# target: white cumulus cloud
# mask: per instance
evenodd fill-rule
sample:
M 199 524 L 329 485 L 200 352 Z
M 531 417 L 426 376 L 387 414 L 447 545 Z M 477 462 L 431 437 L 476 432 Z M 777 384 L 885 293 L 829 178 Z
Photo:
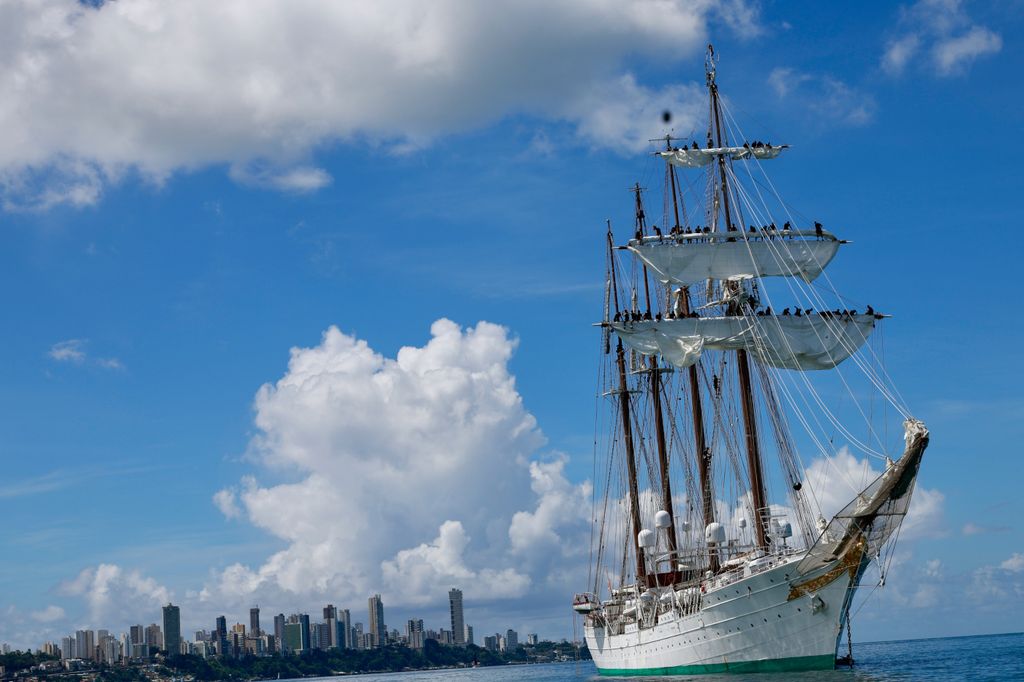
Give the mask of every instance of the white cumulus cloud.
M 138 617 L 138 613 L 145 608 L 154 609 L 169 602 L 172 596 L 169 590 L 154 579 L 143 575 L 138 570 L 125 570 L 120 565 L 105 563 L 83 569 L 76 577 L 61 584 L 58 591 L 64 595 L 82 598 L 87 604 L 90 622 L 99 623 L 114 621 L 125 623 Z
M 62 607 L 54 605 L 50 605 L 45 608 L 38 611 L 35 611 L 30 614 L 33 619 L 41 623 L 49 623 L 63 619 L 65 616 L 65 612 Z
M 962 73 L 979 57 L 999 52 L 1002 48 L 1002 36 L 989 28 L 975 23 L 968 14 L 961 0 L 920 0 L 913 5 L 901 8 L 899 24 L 900 30 L 887 44 L 881 62 L 883 70 L 891 75 L 900 75 L 918 57 L 939 76 L 949 76 Z
M 0 4 L 0 128 L 0 197 L 7 209 L 43 209 L 60 204 L 83 206 L 98 201 L 106 185 L 131 175 L 159 184 L 174 173 L 223 163 L 242 181 L 291 192 L 313 191 L 331 182 L 329 173 L 308 163 L 314 148 L 337 141 L 391 142 L 408 149 L 443 135 L 485 125 L 515 113 L 569 123 L 588 141 L 613 148 L 630 146 L 660 131 L 660 108 L 673 107 L 685 114 L 687 89 L 650 89 L 633 82 L 626 62 L 637 53 L 669 61 L 699 50 L 713 21 L 745 35 L 758 33 L 756 2 L 697 0 L 571 0 L 554 4 L 537 0 L 500 0 L 493 2 L 386 0 L 370 3 L 326 3 L 313 0 L 177 0 L 121 0 L 92 6 L 73 0 L 36 0 Z M 632 117 L 652 117 L 646 124 Z
M 1017 573 L 1024 572 L 1024 554 L 1018 553 L 1014 553 L 1011 557 L 1001 563 L 1000 568 L 1006 571 Z
M 870 94 L 831 75 L 801 72 L 789 67 L 777 67 L 770 72 L 767 82 L 779 98 L 791 100 L 787 104 L 795 107 L 818 124 L 835 124 L 856 126 L 867 124 L 872 120 L 877 104 Z
M 215 505 L 222 513 L 226 517 L 230 519 L 240 518 L 243 513 L 238 505 L 235 493 L 232 490 L 224 489 L 215 493 L 212 498 Z
M 287 372 L 278 382 L 261 387 L 255 400 L 257 434 L 250 455 L 268 477 L 284 477 L 284 482 L 265 483 L 249 475 L 236 490 L 221 490 L 213 500 L 229 518 L 240 514 L 287 545 L 258 566 L 232 565 L 215 577 L 201 592 L 206 602 L 224 604 L 320 597 L 355 603 L 378 591 L 390 606 L 436 604 L 456 584 L 479 602 L 535 595 L 536 576 L 545 577 L 550 564 L 561 560 L 560 543 L 586 548 L 589 484 L 569 484 L 564 475 L 565 458 L 539 462 L 537 451 L 545 443 L 533 417 L 524 407 L 508 365 L 517 344 L 504 328 L 485 322 L 465 329 L 444 318 L 431 325 L 430 338 L 422 347 L 402 347 L 392 359 L 373 351 L 366 342 L 330 327 L 316 347 L 292 349 Z

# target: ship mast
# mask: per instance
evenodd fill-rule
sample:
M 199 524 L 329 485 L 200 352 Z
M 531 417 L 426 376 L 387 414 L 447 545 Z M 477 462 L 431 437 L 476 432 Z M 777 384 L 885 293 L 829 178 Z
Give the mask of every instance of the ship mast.
M 639 495 L 630 409 L 629 394 L 626 376 L 625 355 L 622 341 L 620 337 L 617 342 L 616 357 L 619 384 L 617 392 L 619 397 L 626 457 L 632 538 L 636 560 L 636 575 L 637 581 L 645 580 L 646 575 L 644 554 L 639 542 L 639 534 L 641 527 L 639 504 Z M 607 240 L 612 284 L 611 288 L 614 295 L 614 306 L 616 315 L 620 312 L 619 306 L 614 259 L 613 239 L 609 223 Z
M 703 409 L 697 367 L 694 363 L 688 367 L 688 380 L 690 392 L 695 448 L 702 505 L 702 518 L 704 527 L 714 522 L 714 492 L 711 477 L 711 460 L 712 454 L 706 443 Z M 679 200 L 675 170 L 671 164 L 666 164 L 670 182 L 676 228 L 680 227 L 679 218 Z M 684 287 L 677 292 L 677 297 L 682 313 L 688 315 L 690 311 L 689 289 Z M 718 555 L 709 551 L 709 569 L 716 572 L 719 566 Z M 671 137 L 666 135 L 666 150 L 672 150 Z
M 749 360 L 746 350 L 741 349 L 736 352 L 747 458 L 751 489 L 756 547 L 767 547 L 767 536 L 763 511 L 766 507 L 762 462 L 759 447 L 754 401 L 750 377 Z M 713 45 L 709 45 L 706 63 L 706 78 L 711 100 L 712 119 L 711 123 L 715 137 L 715 143 L 718 148 L 724 147 L 723 141 L 719 95 L 715 78 L 714 55 Z M 731 232 L 736 229 L 732 222 L 729 199 L 725 155 L 717 155 L 727 231 Z M 742 302 L 732 302 L 727 311 L 729 315 L 742 315 Z
M 668 448 L 666 440 L 661 397 L 661 371 L 668 371 L 659 367 L 656 356 L 652 355 L 649 359 L 650 387 L 661 483 L 662 507 L 669 515 L 669 525 L 666 530 L 667 536 L 668 554 L 671 564 L 670 572 L 673 576 L 676 569 L 678 548 L 671 486 Z M 646 222 L 641 193 L 642 189 L 637 182 L 631 190 L 635 193 L 636 228 L 639 237 L 645 233 Z M 651 315 L 650 293 L 647 268 L 644 264 L 643 269 L 644 289 L 648 315 Z M 655 574 L 658 566 L 654 566 Z

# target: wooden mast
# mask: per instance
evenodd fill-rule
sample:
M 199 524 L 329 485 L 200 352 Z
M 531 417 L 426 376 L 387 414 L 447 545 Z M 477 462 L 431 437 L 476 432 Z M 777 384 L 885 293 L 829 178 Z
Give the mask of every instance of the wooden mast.
M 750 479 L 756 544 L 760 548 L 768 545 L 763 511 L 766 506 L 762 465 L 756 423 L 756 414 L 750 377 L 749 360 L 746 350 L 741 349 L 736 352 L 747 458 Z M 715 75 L 713 46 L 709 45 L 706 69 L 708 86 L 710 93 L 717 147 L 723 148 L 723 141 L 719 98 Z M 727 231 L 735 231 L 730 210 L 725 159 L 723 154 L 718 154 L 718 161 Z M 734 303 L 729 306 L 728 314 L 733 315 L 743 314 L 739 304 Z
M 688 367 L 688 380 L 690 392 L 695 448 L 702 505 L 702 520 L 705 527 L 714 521 L 714 492 L 711 477 L 711 450 L 707 447 L 702 402 L 697 366 L 696 362 Z M 670 182 L 676 226 L 679 227 L 679 200 L 674 167 L 669 162 L 667 166 Z M 682 313 L 688 315 L 690 310 L 689 288 L 681 288 L 678 295 Z M 716 572 L 719 567 L 718 554 L 711 552 L 709 556 L 709 569 Z M 671 151 L 671 138 L 666 135 L 666 149 Z
M 673 500 L 670 476 L 670 459 L 666 440 L 661 397 L 661 369 L 655 355 L 651 355 L 648 360 L 649 366 L 651 399 L 654 416 L 656 443 L 658 452 L 661 486 L 662 509 L 669 513 L 670 525 L 666 530 L 668 551 L 671 564 L 670 573 L 674 576 L 678 559 L 678 542 L 676 530 Z M 645 231 L 646 223 L 641 194 L 642 190 L 638 182 L 632 190 L 635 194 L 636 224 L 638 234 L 642 236 Z M 650 295 L 647 267 L 643 265 L 643 277 L 648 316 L 651 314 Z M 658 566 L 654 566 L 655 574 Z
M 632 538 L 636 559 L 636 578 L 638 582 L 646 581 L 645 557 L 638 538 L 641 526 L 637 477 L 628 388 L 626 379 L 625 356 L 622 340 L 618 338 L 616 356 L 619 384 L 617 392 L 619 397 L 626 457 L 632 531 Z M 616 314 L 620 313 L 614 262 L 613 239 L 609 222 L 607 239 L 614 304 Z
M 698 478 L 701 487 L 702 515 L 703 522 L 705 527 L 715 521 L 713 483 L 711 477 L 711 469 L 712 453 L 706 442 L 704 419 L 697 367 L 696 363 L 688 367 L 688 375 L 694 432 L 695 450 L 698 468 Z M 688 315 L 690 311 L 688 289 L 683 288 L 680 293 L 681 312 Z M 719 567 L 719 560 L 717 554 L 712 552 L 709 556 L 709 569 L 716 572 Z

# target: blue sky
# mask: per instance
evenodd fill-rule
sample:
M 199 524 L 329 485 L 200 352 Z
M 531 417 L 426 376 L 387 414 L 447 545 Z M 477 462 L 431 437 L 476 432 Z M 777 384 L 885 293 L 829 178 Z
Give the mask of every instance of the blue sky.
M 689 135 L 702 105 L 703 48 L 712 39 L 721 58 L 718 81 L 749 137 L 793 144 L 793 150 L 769 170 L 782 195 L 803 213 L 854 240 L 830 268 L 844 294 L 895 314 L 885 333 L 890 373 L 933 437 L 919 484 L 936 495 L 928 532 L 902 546 L 901 560 L 883 593 L 863 610 L 855 637 L 865 640 L 1017 630 L 1024 597 L 1024 512 L 1018 489 L 1023 325 L 1012 312 L 1021 257 L 1016 152 L 1024 106 L 1015 86 L 1022 66 L 1020 2 L 865 4 L 855 15 L 827 3 L 566 3 L 557 12 L 538 3 L 470 7 L 440 2 L 430 12 L 406 2 L 358 15 L 312 3 L 203 4 L 178 9 L 129 1 L 84 10 L 71 1 L 12 2 L 0 4 L 0 641 L 37 646 L 78 626 L 117 628 L 158 619 L 158 603 L 173 597 L 188 629 L 210 626 L 215 614 L 243 620 L 245 609 L 257 602 L 273 612 L 316 609 L 329 600 L 365 617 L 366 595 L 382 590 L 391 627 L 409 616 L 443 623 L 448 583 L 467 589 L 467 618 L 479 635 L 510 626 L 552 637 L 571 635 L 565 592 L 585 567 L 573 551 L 531 552 L 553 537 L 563 550 L 588 537 L 567 511 L 590 477 L 598 337 L 590 324 L 600 316 L 602 233 L 609 218 L 624 235 L 631 220 L 629 185 L 656 185 L 663 172 L 643 141 L 665 132 L 661 111 L 675 112 L 676 133 Z M 261 385 L 316 379 L 295 346 L 362 363 L 354 337 L 384 358 L 432 342 L 431 324 L 446 317 L 463 330 L 435 329 L 432 349 L 413 364 L 478 373 L 438 389 L 444 397 L 492 402 L 495 423 L 452 446 L 453 472 L 435 491 L 397 464 L 394 478 L 372 482 L 359 478 L 359 455 L 409 457 L 403 413 L 381 423 L 377 443 L 333 423 L 351 424 L 331 409 L 359 411 L 337 384 L 325 403 Z M 408 393 L 425 399 L 435 387 L 422 379 Z M 303 564 L 303 551 L 320 548 L 324 564 Z M 451 443 L 451 425 L 427 431 Z

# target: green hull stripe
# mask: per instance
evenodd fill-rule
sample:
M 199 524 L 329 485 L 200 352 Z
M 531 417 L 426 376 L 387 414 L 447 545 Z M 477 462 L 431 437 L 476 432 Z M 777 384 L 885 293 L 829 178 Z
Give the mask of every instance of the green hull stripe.
M 624 669 L 599 669 L 600 674 L 608 676 L 645 676 L 711 674 L 728 672 L 733 673 L 788 672 L 835 669 L 835 655 L 820 655 L 779 659 L 769 659 L 728 663 L 697 664 L 656 668 Z

